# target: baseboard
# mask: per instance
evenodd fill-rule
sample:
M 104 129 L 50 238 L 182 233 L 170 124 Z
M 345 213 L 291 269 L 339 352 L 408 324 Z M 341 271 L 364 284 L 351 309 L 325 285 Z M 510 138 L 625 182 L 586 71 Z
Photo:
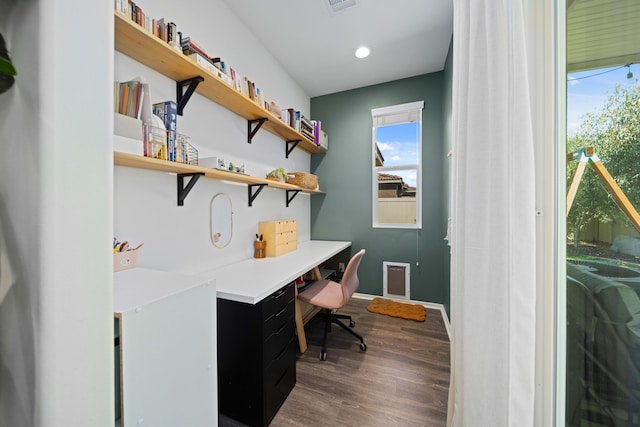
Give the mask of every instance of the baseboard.
M 399 302 L 414 304 L 421 304 L 426 308 L 440 311 L 447 333 L 450 342 L 451 340 L 450 323 L 445 309 L 443 305 L 438 303 L 419 301 L 413 300 L 399 299 L 384 297 L 377 295 L 373 295 L 358 293 L 354 293 L 352 298 L 355 298 L 367 300 L 371 300 L 375 298 L 383 298 Z

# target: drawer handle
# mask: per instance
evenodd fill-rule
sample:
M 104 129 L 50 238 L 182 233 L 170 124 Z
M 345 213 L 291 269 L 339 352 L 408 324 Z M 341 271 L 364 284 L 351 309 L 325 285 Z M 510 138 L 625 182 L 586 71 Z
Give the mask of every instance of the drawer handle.
M 288 287 L 289 286 L 285 286 L 285 287 L 275 292 L 273 295 L 274 298 L 278 298 L 284 294 L 287 291 Z
M 277 335 L 286 327 L 289 322 L 288 319 L 275 331 L 275 332 L 270 335 L 272 336 Z
M 283 379 L 287 373 L 289 369 L 286 369 L 284 373 L 279 377 L 275 384 L 275 387 L 277 387 Z
M 276 360 L 280 359 L 280 358 L 285 352 L 288 349 L 289 345 L 288 343 L 287 343 L 277 356 L 272 359 L 272 360 Z
M 281 315 L 287 308 L 289 304 L 286 304 L 276 315 L 275 313 L 275 317 L 277 317 Z

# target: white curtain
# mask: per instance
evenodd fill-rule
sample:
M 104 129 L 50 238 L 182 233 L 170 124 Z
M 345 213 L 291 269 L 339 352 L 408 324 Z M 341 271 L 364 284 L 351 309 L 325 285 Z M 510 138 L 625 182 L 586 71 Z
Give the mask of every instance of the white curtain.
M 452 378 L 450 389 L 448 426 L 532 426 L 534 422 L 536 302 L 535 181 L 531 94 L 534 86 L 529 78 L 528 49 L 532 49 L 530 34 L 536 34 L 533 19 L 524 13 L 527 2 L 540 0 L 454 0 L 454 9 L 452 114 L 453 124 L 451 195 L 451 280 Z

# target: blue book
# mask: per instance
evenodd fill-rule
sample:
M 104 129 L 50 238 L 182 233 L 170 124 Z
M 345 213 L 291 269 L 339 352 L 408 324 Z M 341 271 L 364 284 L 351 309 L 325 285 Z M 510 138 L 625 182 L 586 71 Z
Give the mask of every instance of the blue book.
M 301 113 L 300 111 L 295 111 L 294 114 L 294 126 L 293 126 L 296 131 L 300 132 Z
M 176 161 L 176 148 L 175 146 L 176 142 L 177 120 L 177 104 L 173 101 L 167 101 L 159 103 L 153 104 L 153 113 L 162 119 L 165 126 L 168 131 L 167 144 L 167 157 L 169 161 Z

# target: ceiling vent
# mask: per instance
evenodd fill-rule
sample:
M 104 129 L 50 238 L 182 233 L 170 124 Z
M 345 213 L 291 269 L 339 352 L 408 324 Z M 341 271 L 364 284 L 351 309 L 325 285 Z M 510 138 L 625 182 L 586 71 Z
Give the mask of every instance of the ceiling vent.
M 356 3 L 355 0 L 325 0 L 328 8 L 331 14 L 335 14 L 341 12 L 350 7 L 355 6 Z

